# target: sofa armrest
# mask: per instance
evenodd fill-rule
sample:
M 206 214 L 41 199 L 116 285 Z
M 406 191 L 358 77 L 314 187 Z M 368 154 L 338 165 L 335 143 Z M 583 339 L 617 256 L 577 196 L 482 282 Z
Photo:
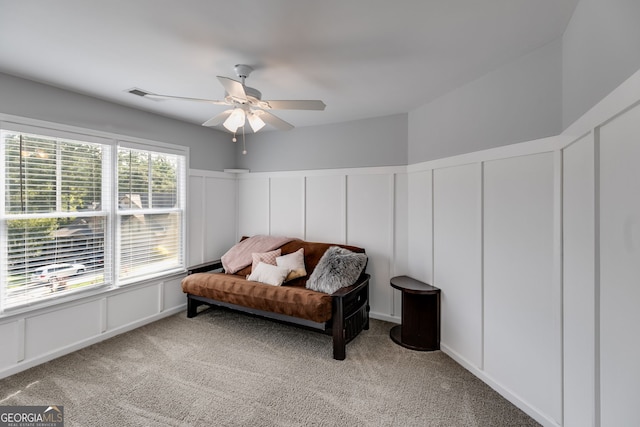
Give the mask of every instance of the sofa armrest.
M 189 267 L 187 270 L 187 275 L 198 273 L 206 272 L 214 270 L 222 269 L 222 263 L 220 259 L 215 260 Z
M 363 273 L 354 284 L 348 287 L 342 288 L 332 294 L 332 324 L 333 346 L 333 355 L 335 360 L 344 360 L 346 356 L 346 344 L 354 338 L 363 329 L 369 329 L 369 291 L 368 287 L 370 278 L 368 274 Z
M 350 294 L 355 291 L 355 292 L 368 284 L 370 278 L 370 274 L 363 273 L 357 280 L 353 285 L 345 287 L 339 289 L 330 296 L 335 297 L 344 297 Z

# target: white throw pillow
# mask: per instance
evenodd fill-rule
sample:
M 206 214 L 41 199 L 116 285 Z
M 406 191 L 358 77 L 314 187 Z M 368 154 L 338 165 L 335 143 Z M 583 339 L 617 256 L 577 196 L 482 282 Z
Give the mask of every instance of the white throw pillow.
M 290 271 L 288 275 L 285 280 L 285 282 L 301 277 L 306 276 L 307 274 L 304 261 L 304 248 L 301 248 L 295 252 L 277 257 L 276 260 L 276 264 L 281 267 L 287 267 Z
M 281 285 L 289 272 L 288 268 L 268 264 L 260 261 L 257 266 L 247 278 L 247 280 L 259 282 L 270 285 L 277 286 Z

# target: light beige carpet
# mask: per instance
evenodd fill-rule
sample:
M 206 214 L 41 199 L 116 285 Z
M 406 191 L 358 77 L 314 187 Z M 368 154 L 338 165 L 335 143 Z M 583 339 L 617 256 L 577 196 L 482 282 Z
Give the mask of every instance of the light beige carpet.
M 181 313 L 76 352 L 0 381 L 0 405 L 64 405 L 65 426 L 412 426 L 533 426 L 537 423 L 443 353 L 411 351 L 395 344 L 389 338 L 390 323 L 372 320 L 371 329 L 362 333 L 347 346 L 347 360 L 333 361 L 330 336 L 224 310 L 207 309 L 191 320 Z

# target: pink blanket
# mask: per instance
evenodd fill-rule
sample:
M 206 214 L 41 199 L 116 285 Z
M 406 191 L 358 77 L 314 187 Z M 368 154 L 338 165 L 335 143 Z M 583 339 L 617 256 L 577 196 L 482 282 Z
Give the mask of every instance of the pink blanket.
M 280 236 L 256 235 L 243 240 L 235 245 L 224 254 L 221 258 L 222 264 L 224 269 L 227 274 L 233 274 L 252 263 L 252 253 L 258 253 L 267 252 L 278 248 L 295 239 L 288 237 Z

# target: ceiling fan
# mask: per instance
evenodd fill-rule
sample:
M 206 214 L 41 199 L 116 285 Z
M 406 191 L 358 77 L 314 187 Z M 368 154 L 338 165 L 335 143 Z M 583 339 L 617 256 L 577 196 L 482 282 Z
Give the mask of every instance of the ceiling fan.
M 136 89 L 129 91 L 134 94 L 152 99 L 163 100 L 181 100 L 201 102 L 219 105 L 226 105 L 232 107 L 213 117 L 202 124 L 204 126 L 217 126 L 221 124 L 229 131 L 235 134 L 240 127 L 244 129 L 245 121 L 248 121 L 253 133 L 258 131 L 268 124 L 280 130 L 291 130 L 294 126 L 270 113 L 270 110 L 325 110 L 325 102 L 318 100 L 261 100 L 262 95 L 259 90 L 245 85 L 245 80 L 253 70 L 250 65 L 239 64 L 234 67 L 236 75 L 242 80 L 240 81 L 221 76 L 216 77 L 225 89 L 225 96 L 223 100 L 215 100 L 156 94 Z

